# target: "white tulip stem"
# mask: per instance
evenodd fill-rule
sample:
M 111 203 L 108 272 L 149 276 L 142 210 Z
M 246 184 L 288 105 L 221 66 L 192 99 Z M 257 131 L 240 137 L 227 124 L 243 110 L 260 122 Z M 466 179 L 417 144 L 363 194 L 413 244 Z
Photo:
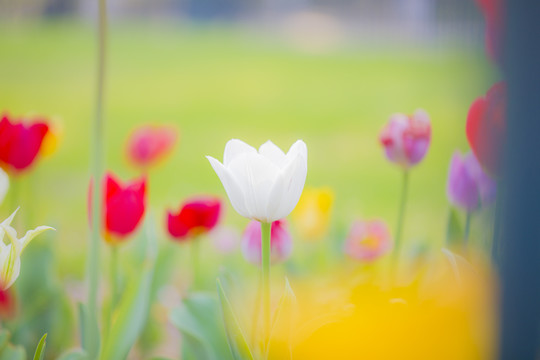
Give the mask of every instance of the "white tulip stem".
M 262 269 L 263 313 L 263 325 L 264 343 L 267 344 L 270 336 L 270 262 L 271 240 L 271 223 L 261 222 L 262 245 L 261 247 L 262 263 L 261 261 Z

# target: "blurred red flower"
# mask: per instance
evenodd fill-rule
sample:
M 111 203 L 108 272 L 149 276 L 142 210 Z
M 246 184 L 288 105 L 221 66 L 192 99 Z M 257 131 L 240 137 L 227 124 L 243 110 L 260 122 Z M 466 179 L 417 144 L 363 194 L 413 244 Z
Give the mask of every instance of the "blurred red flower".
M 103 190 L 104 194 L 104 209 L 103 213 L 104 219 L 104 237 L 107 242 L 114 244 L 122 241 L 136 230 L 144 215 L 146 206 L 146 176 L 123 184 L 111 173 L 107 173 L 103 180 L 104 186 Z M 92 183 L 89 193 L 89 213 L 91 217 Z
M 4 290 L 0 289 L 0 319 L 9 319 L 14 317 L 16 309 L 16 303 L 13 291 L 9 289 Z
M 486 25 L 485 42 L 486 50 L 490 58 L 497 62 L 500 62 L 501 54 L 501 40 L 503 28 L 503 11 L 502 0 L 475 0 L 484 15 Z
M 505 116 L 506 108 L 506 84 L 503 82 L 498 82 L 489 89 L 486 95 L 478 98 L 472 103 L 467 116 L 466 132 L 469 143 L 475 155 L 481 164 L 487 171 L 493 175 L 499 174 L 500 159 L 504 145 L 506 126 Z
M 157 163 L 170 153 L 177 140 L 178 136 L 177 130 L 171 126 L 158 126 L 144 125 L 134 130 L 128 140 L 126 147 L 127 155 L 128 159 L 135 165 L 145 169 Z
M 0 161 L 3 167 L 9 172 L 19 173 L 29 168 L 34 162 L 39 153 L 44 138 L 49 130 L 49 128 L 43 118 L 37 118 L 32 121 L 23 121 L 23 119 L 11 120 L 8 114 L 3 114 L 0 123 Z
M 194 237 L 212 230 L 217 224 L 221 215 L 222 203 L 220 198 L 208 196 L 202 196 L 189 199 L 184 202 L 177 213 L 171 211 L 167 211 L 167 226 L 169 234 L 176 239 L 182 240 Z

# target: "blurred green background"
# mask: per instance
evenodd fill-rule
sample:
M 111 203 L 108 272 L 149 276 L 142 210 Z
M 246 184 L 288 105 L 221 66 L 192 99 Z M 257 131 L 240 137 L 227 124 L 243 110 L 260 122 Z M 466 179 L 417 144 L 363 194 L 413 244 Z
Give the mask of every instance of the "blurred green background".
M 480 47 L 476 50 L 449 46 L 422 47 L 400 46 L 385 47 L 349 42 L 319 53 L 307 52 L 282 37 L 225 24 L 181 25 L 170 22 L 113 22 L 109 29 L 106 78 L 106 167 L 125 180 L 139 175 L 127 164 L 124 148 L 127 136 L 136 125 L 147 123 L 175 124 L 180 132 L 180 141 L 169 160 L 150 174 L 150 204 L 159 223 L 163 224 L 165 207 L 177 207 L 187 195 L 209 192 L 226 197 L 222 186 L 204 156 L 221 158 L 225 144 L 230 138 L 239 138 L 257 147 L 269 138 L 285 150 L 297 139 L 304 139 L 309 149 L 307 186 L 332 186 L 336 195 L 333 227 L 345 228 L 354 217 L 383 218 L 394 228 L 401 177 L 397 168 L 386 161 L 378 141 L 378 133 L 393 112 L 411 113 L 417 108 L 428 110 L 432 120 L 432 146 L 425 160 L 413 171 L 405 230 L 406 241 L 443 242 L 448 208 L 445 191 L 449 159 L 455 148 L 467 150 L 464 126 L 469 104 L 487 89 L 496 75 Z M 35 170 L 21 178 L 25 202 L 21 214 L 32 211 L 29 226 L 47 224 L 56 227 L 60 271 L 64 277 L 83 278 L 88 233 L 86 203 L 89 175 L 91 122 L 94 115 L 96 60 L 96 33 L 91 24 L 71 21 L 2 23 L 0 31 L 0 110 L 16 115 L 39 114 L 56 117 L 64 130 L 58 150 L 52 157 L 41 160 Z M 224 222 L 242 227 L 247 223 L 228 206 Z M 12 210 L 7 199 L 1 207 L 5 217 Z

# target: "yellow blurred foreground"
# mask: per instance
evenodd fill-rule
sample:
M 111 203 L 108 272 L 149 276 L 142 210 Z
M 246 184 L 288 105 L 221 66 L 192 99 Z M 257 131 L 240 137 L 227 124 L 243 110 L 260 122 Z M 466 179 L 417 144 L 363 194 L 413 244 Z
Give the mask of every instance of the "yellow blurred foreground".
M 289 359 L 291 355 L 295 359 L 423 359 L 452 360 L 493 359 L 497 329 L 495 310 L 495 286 L 494 278 L 485 262 L 478 260 L 470 262 L 446 249 L 440 254 L 409 271 L 410 278 L 397 281 L 381 280 L 392 277 L 372 267 L 342 270 L 325 278 L 307 283 L 292 283 L 297 299 L 296 305 L 275 316 L 276 321 L 272 333 L 270 359 Z M 279 321 L 286 316 L 292 321 Z M 407 272 L 400 269 L 400 275 Z M 403 285 L 389 285 L 396 282 Z

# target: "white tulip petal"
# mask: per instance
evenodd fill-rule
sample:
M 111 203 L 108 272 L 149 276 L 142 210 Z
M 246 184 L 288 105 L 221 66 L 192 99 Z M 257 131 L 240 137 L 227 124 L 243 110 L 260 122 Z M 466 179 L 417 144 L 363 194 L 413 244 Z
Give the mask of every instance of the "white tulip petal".
M 267 219 L 264 219 L 268 222 L 272 222 L 281 219 L 281 217 L 277 216 L 280 206 L 283 200 L 286 189 L 285 184 L 285 180 L 281 171 L 276 178 L 269 195 L 266 213 L 267 213 Z
M 238 180 L 239 184 L 242 189 L 245 196 L 245 204 L 250 218 L 262 221 L 266 219 L 266 210 L 271 189 L 274 183 L 275 179 L 279 172 L 279 168 L 268 159 L 257 153 L 255 154 L 245 154 L 237 157 L 229 165 L 228 169 L 234 177 Z
M 284 218 L 290 214 L 298 202 L 304 186 L 307 174 L 307 161 L 299 154 L 292 162 L 288 164 L 287 168 L 283 169 L 283 174 L 285 185 L 285 191 L 281 200 L 280 207 L 274 216 L 278 218 Z
M 9 188 L 9 178 L 7 174 L 4 170 L 0 169 L 0 203 L 2 203 Z
M 269 140 L 259 147 L 259 154 L 267 158 L 273 162 L 277 166 L 281 168 L 286 160 L 286 156 L 284 152 L 272 142 Z
M 2 249 L 6 246 L 3 241 L 5 234 L 5 232 L 3 228 L 5 226 L 10 226 L 11 222 L 12 222 L 14 217 L 20 208 L 18 207 L 12 214 L 1 223 L 0 224 L 0 249 Z
M 289 161 L 293 161 L 296 157 L 297 155 L 301 155 L 307 162 L 308 157 L 307 152 L 307 147 L 304 141 L 300 140 L 297 140 L 290 148 L 286 156 Z
M 38 226 L 38 227 L 32 230 L 28 230 L 24 236 L 19 240 L 21 245 L 21 253 L 31 241 L 34 238 L 45 231 L 50 230 L 55 230 L 54 228 L 47 226 Z
M 206 156 L 210 163 L 212 167 L 218 176 L 224 187 L 231 204 L 235 210 L 241 215 L 245 217 L 249 217 L 246 206 L 246 202 L 244 193 L 235 177 L 231 174 L 229 170 L 222 165 L 219 161 L 214 158 L 210 156 Z
M 224 153 L 223 164 L 225 167 L 229 167 L 230 162 L 238 156 L 245 153 L 257 153 L 256 149 L 242 141 L 237 139 L 232 139 L 227 142 Z

